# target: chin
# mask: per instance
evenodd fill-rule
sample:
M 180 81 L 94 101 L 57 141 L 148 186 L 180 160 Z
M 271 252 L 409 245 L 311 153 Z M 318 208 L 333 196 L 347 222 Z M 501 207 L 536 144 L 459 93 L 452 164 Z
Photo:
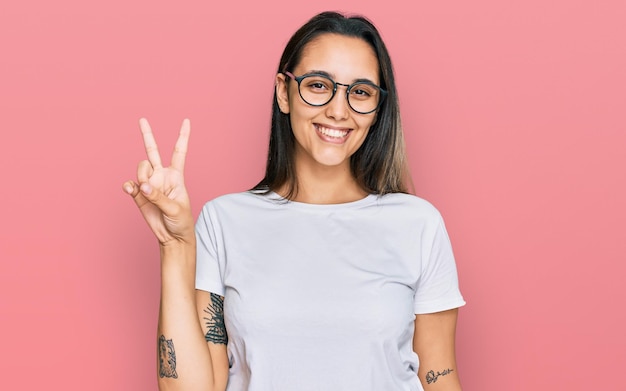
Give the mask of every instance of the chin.
M 314 160 L 319 164 L 323 166 L 329 167 L 336 167 L 344 165 L 349 165 L 349 159 L 344 156 L 339 157 L 339 156 L 335 157 L 326 156 L 322 157 L 314 157 Z

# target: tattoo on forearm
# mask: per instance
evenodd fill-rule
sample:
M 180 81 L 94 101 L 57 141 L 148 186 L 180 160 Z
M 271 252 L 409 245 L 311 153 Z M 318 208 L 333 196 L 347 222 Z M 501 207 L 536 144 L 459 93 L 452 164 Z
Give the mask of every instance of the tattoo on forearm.
M 443 376 L 447 375 L 452 372 L 453 372 L 453 369 L 447 369 L 440 372 L 435 373 L 433 370 L 428 371 L 425 378 L 428 384 L 434 383 L 438 380 L 439 376 Z
M 159 376 L 162 378 L 166 377 L 169 378 L 178 378 L 176 370 L 176 359 L 174 347 L 172 339 L 167 340 L 162 334 L 159 339 Z
M 207 329 L 205 336 L 205 341 L 217 344 L 222 344 L 226 345 L 228 342 L 228 338 L 225 326 L 224 319 L 223 304 L 224 298 L 216 294 L 210 293 L 211 302 L 204 311 L 208 315 L 203 318 Z

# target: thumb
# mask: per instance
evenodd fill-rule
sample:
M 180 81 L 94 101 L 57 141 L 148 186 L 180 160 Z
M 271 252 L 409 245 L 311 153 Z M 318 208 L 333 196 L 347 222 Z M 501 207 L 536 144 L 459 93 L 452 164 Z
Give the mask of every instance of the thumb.
M 140 186 L 140 190 L 143 197 L 148 201 L 153 204 L 159 209 L 166 215 L 172 215 L 176 208 L 175 202 L 167 197 L 162 192 L 157 189 L 153 187 L 148 183 L 142 183 Z

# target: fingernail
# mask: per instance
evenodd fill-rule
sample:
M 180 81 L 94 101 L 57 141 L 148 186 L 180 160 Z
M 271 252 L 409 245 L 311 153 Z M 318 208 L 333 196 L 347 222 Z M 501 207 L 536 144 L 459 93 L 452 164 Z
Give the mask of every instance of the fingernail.
M 147 195 L 149 195 L 151 193 L 152 189 L 150 185 L 146 183 L 143 183 L 140 188 L 143 193 Z
M 128 193 L 128 194 L 132 194 L 133 190 L 132 186 L 130 185 L 125 185 L 124 187 L 124 191 Z

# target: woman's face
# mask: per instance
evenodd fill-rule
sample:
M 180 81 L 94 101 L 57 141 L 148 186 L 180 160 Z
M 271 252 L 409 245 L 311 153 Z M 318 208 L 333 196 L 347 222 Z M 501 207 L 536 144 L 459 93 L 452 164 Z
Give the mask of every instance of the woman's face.
M 364 141 L 371 126 L 375 120 L 377 113 L 361 114 L 353 111 L 348 104 L 345 86 L 337 86 L 337 92 L 328 104 L 318 107 L 312 106 L 303 101 L 298 92 L 298 84 L 294 79 L 286 83 L 288 77 L 280 73 L 277 77 L 277 95 L 279 107 L 283 113 L 290 114 L 291 125 L 296 141 L 295 157 L 296 167 L 300 169 L 307 164 L 312 170 L 321 166 L 349 168 L 349 157 L 357 151 Z M 358 80 L 368 80 L 379 86 L 379 66 L 375 53 L 368 43 L 359 38 L 327 33 L 319 36 L 304 47 L 300 63 L 294 68 L 293 73 L 296 77 L 311 73 L 326 72 L 335 82 L 349 85 Z

